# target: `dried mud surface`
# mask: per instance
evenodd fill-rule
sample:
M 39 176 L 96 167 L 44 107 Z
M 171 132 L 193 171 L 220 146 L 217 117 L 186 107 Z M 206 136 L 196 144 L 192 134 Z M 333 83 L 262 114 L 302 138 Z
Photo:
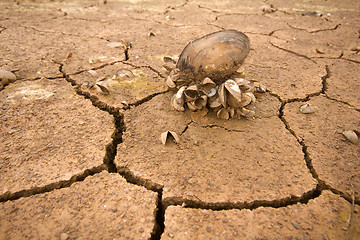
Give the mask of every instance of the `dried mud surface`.
M 360 177 L 359 173 L 360 145 L 347 140 L 341 132 L 351 130 L 360 136 L 360 67 L 360 1 L 241 1 L 216 1 L 190 0 L 136 1 L 130 0 L 50 1 L 44 0 L 26 1 L 19 0 L 0 2 L 0 69 L 11 71 L 18 77 L 15 82 L 1 82 L 0 90 L 0 239 L 301 239 L 360 239 Z M 262 82 L 269 90 L 257 96 L 255 118 L 223 121 L 210 112 L 176 112 L 169 104 L 172 94 L 165 85 L 166 74 L 162 66 L 162 56 L 177 56 L 189 42 L 205 34 L 223 29 L 235 29 L 245 32 L 251 40 L 251 51 L 244 64 L 246 78 Z M 180 142 L 161 145 L 160 134 L 168 130 L 177 132 Z M 310 114 L 299 113 L 299 107 L 308 103 L 315 111 Z M 108 91 L 96 86 L 100 82 Z

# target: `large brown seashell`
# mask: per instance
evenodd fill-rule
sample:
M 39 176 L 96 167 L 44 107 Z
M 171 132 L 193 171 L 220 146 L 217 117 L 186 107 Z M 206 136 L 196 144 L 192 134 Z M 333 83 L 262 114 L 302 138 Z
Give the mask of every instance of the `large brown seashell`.
M 184 49 L 180 56 L 176 66 L 182 73 L 185 78 L 193 78 L 201 80 L 207 77 L 211 78 L 214 82 L 218 84 L 222 82 L 239 68 L 247 56 L 250 50 L 250 42 L 248 37 L 244 33 L 234 30 L 225 30 L 217 32 L 211 33 L 189 43 Z

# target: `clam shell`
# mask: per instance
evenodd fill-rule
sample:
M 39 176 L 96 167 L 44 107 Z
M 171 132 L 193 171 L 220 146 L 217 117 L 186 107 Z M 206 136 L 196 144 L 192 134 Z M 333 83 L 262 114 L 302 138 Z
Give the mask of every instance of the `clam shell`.
M 184 92 L 185 97 L 187 102 L 194 101 L 198 98 L 199 92 L 198 87 L 196 85 L 192 85 L 188 87 L 187 87 Z
M 178 91 L 173 97 L 171 101 L 172 106 L 178 111 L 185 111 L 184 104 L 184 92 L 186 88 L 187 87 L 183 86 Z
M 220 101 L 220 99 L 217 95 L 217 97 L 212 97 L 208 99 L 210 109 L 211 108 L 217 108 L 221 106 L 222 105 Z
M 354 131 L 350 130 L 346 130 L 348 131 L 345 131 L 342 133 L 350 142 L 354 144 L 358 144 L 359 140 L 357 135 Z
M 204 78 L 200 85 L 201 91 L 205 93 L 206 95 L 210 97 L 214 95 L 215 95 L 216 91 L 215 86 L 217 85 L 209 78 Z
M 242 97 L 241 106 L 244 107 L 248 105 L 252 102 L 252 100 L 250 96 L 248 94 L 244 93 L 243 95 L 242 93 Z
M 230 114 L 228 110 L 225 108 L 221 108 L 219 111 L 218 109 L 217 116 L 220 120 L 221 119 L 228 120 L 230 118 Z
M 225 87 L 225 84 L 224 83 L 219 86 L 219 91 L 218 89 L 220 103 L 226 108 L 227 106 L 227 95 Z
M 177 143 L 179 142 L 179 138 L 177 134 L 175 132 L 171 131 L 166 131 L 161 134 L 161 141 L 163 145 L 167 145 L 166 144 L 169 140 L 173 140 L 173 142 Z
M 211 87 L 215 87 L 216 86 L 215 82 L 213 82 L 210 78 L 206 77 L 206 79 L 205 77 L 201 83 L 202 86 L 206 85 L 210 85 Z
M 239 87 L 234 80 L 228 79 L 230 80 L 227 80 L 224 84 L 224 85 L 226 89 L 229 93 L 231 95 L 238 101 L 241 102 L 241 91 Z
M 204 96 L 201 96 L 197 99 L 194 101 L 194 105 L 195 105 L 197 109 L 201 109 L 207 105 L 207 96 L 203 95 Z
M 192 111 L 196 111 L 199 110 L 195 104 L 195 101 L 190 101 L 192 102 L 188 102 L 186 103 L 188 108 Z
M 251 99 L 251 103 L 255 103 L 256 102 L 256 98 L 254 94 L 251 92 L 246 92 L 245 95 L 249 96 Z
M 248 37 L 244 33 L 234 30 L 224 30 L 209 34 L 190 43 L 186 46 L 180 56 L 176 67 L 180 69 L 185 75 L 190 75 L 197 79 L 202 79 L 205 77 L 210 77 L 214 82 L 221 83 L 223 78 L 230 75 L 238 69 L 244 61 L 250 50 L 250 42 Z
M 96 83 L 96 86 L 100 89 L 102 93 L 106 95 L 110 94 L 110 90 L 108 89 L 107 85 L 104 81 L 100 81 Z

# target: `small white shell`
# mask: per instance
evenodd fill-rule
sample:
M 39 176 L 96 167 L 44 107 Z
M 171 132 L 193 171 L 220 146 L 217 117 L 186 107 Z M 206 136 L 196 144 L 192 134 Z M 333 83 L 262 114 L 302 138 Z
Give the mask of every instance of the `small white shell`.
M 316 112 L 316 108 L 312 106 L 308 103 L 305 104 L 301 106 L 300 107 L 299 109 L 300 113 L 307 114 L 311 114 Z
M 354 144 L 358 144 L 359 140 L 357 135 L 354 131 L 350 130 L 346 130 L 348 131 L 345 131 L 342 133 L 350 142 Z
M 178 111 L 185 111 L 184 104 L 184 92 L 186 88 L 187 87 L 183 86 L 178 91 L 173 97 L 171 101 L 172 106 Z
M 179 142 L 179 138 L 177 134 L 175 132 L 171 131 L 166 131 L 161 134 L 161 140 L 162 144 L 166 145 L 166 143 L 170 140 L 168 139 L 172 139 L 175 143 L 178 143 Z
M 209 97 L 211 97 L 215 96 L 215 95 L 217 92 L 215 88 L 211 88 L 208 94 L 206 95 Z
M 172 79 L 171 76 L 168 76 L 166 80 L 166 83 L 168 87 L 172 89 L 172 88 L 176 88 L 176 85 Z

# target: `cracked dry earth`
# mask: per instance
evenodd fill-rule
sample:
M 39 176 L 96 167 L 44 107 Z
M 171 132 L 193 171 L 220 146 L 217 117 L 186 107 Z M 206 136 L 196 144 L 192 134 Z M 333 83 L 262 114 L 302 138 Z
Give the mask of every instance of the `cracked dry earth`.
M 0 2 L 0 68 L 14 72 L 18 80 L 0 88 L 0 239 L 360 239 L 360 146 L 349 141 L 341 134 L 345 129 L 360 133 L 360 1 L 286 1 L 282 0 L 258 1 L 169 1 L 110 0 L 106 1 L 26 1 L 19 0 Z M 237 29 L 247 34 L 251 42 L 251 50 L 244 66 L 248 78 L 259 81 L 267 86 L 267 92 L 258 96 L 256 115 L 254 119 L 219 121 L 213 113 L 177 112 L 169 104 L 172 93 L 166 89 L 162 57 L 179 55 L 188 42 L 204 35 L 222 29 Z M 165 130 L 175 131 L 180 137 L 180 143 L 161 144 L 160 135 Z M 110 94 L 87 87 L 105 77 Z M 298 108 L 307 102 L 317 110 L 312 114 L 301 114 Z

